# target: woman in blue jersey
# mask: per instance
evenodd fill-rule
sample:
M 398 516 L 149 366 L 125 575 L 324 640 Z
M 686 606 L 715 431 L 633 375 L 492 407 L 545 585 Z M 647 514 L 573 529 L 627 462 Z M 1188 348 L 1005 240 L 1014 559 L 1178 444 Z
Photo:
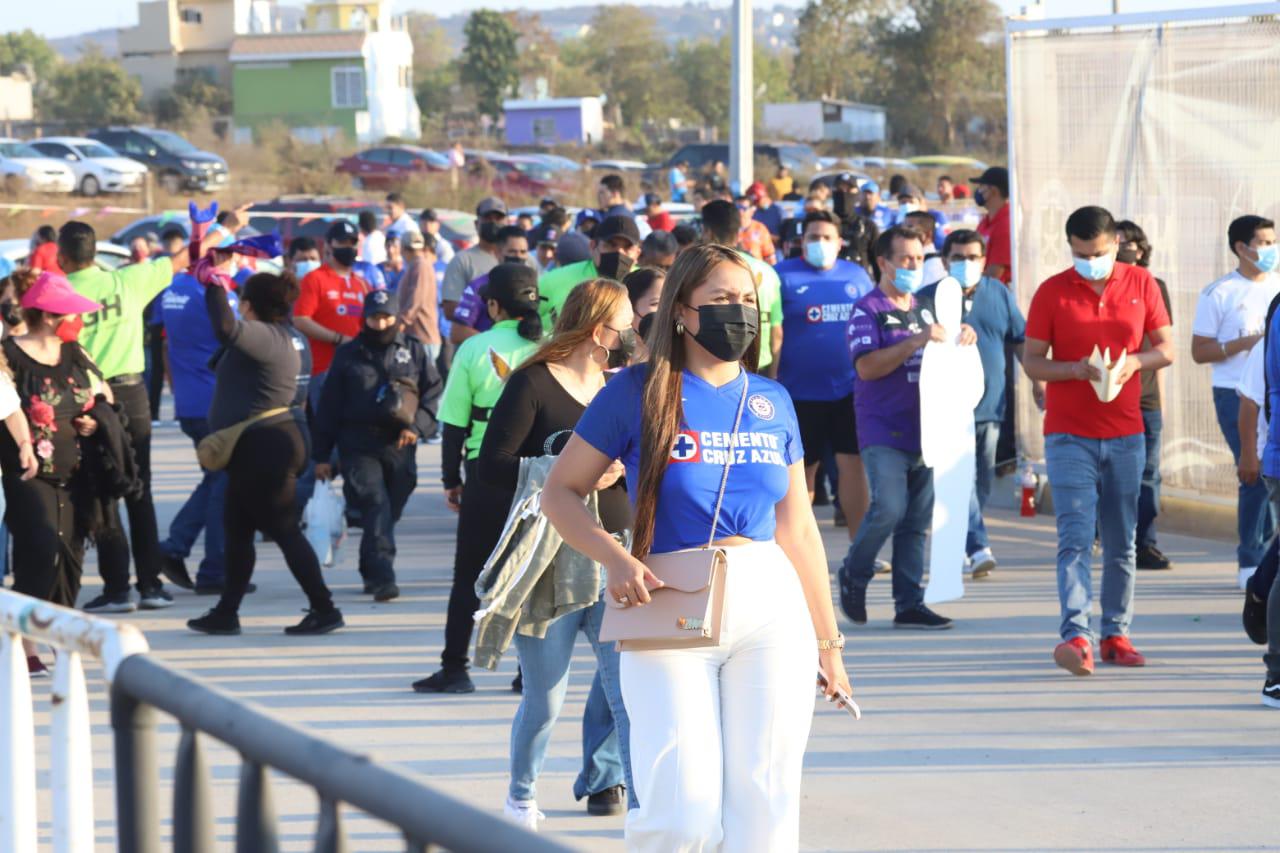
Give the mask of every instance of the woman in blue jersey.
M 788 395 L 777 383 L 752 373 L 759 347 L 755 281 L 737 251 L 706 244 L 683 252 L 669 273 L 651 335 L 649 363 L 624 370 L 593 399 L 548 479 L 542 498 L 543 511 L 570 546 L 602 563 L 607 571 L 607 596 L 619 606 L 645 606 L 658 582 L 641 561 L 649 555 L 706 546 L 728 453 L 734 452 L 713 539 L 729 553 L 724 628 L 719 646 L 701 649 L 621 652 L 621 691 L 631 725 L 631 762 L 639 807 L 629 813 L 626 826 L 627 849 L 649 851 L 787 851 L 798 849 L 801 766 L 813 709 L 813 666 L 821 666 L 831 684 L 848 690 L 821 539 L 809 501 L 797 421 Z M 589 515 L 582 501 L 616 458 L 623 461 L 635 515 L 633 549 L 627 552 Z

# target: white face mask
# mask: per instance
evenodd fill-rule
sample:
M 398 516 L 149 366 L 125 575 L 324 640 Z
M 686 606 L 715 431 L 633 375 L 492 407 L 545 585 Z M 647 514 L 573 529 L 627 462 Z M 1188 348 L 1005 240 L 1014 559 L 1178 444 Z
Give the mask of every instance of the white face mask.
M 320 264 L 318 261 L 301 261 L 294 264 L 295 274 L 295 278 L 299 281 L 311 272 L 319 268 Z
M 954 278 L 966 289 L 976 286 L 981 279 L 984 269 L 983 261 L 967 260 L 963 261 L 952 261 L 949 265 L 949 275 Z
M 833 267 L 838 257 L 839 247 L 838 243 L 822 240 L 804 242 L 804 257 L 811 266 L 822 269 Z

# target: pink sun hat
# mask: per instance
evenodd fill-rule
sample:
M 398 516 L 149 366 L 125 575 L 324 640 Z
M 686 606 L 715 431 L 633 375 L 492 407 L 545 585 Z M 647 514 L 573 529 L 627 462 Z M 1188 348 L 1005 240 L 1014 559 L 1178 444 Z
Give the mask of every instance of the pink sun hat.
M 102 308 L 101 304 L 78 294 L 64 275 L 46 271 L 41 273 L 32 287 L 23 294 L 20 305 L 24 308 L 37 309 L 55 315 L 65 315 L 89 313 L 95 312 Z

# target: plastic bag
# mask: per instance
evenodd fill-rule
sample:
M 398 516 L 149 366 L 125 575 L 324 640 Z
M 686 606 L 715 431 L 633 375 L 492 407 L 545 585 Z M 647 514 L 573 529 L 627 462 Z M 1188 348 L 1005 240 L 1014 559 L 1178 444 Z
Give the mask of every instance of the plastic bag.
M 315 490 L 305 509 L 306 536 L 322 566 L 331 567 L 337 562 L 346 533 L 345 514 L 345 501 L 332 483 L 317 483 Z

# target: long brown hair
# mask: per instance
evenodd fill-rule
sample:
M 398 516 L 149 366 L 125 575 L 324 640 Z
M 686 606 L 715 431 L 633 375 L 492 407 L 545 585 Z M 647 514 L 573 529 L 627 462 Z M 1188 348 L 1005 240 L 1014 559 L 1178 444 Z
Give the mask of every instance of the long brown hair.
M 552 337 L 539 347 L 537 351 L 520 365 L 520 371 L 537 364 L 562 362 L 583 343 L 591 340 L 596 327 L 609 321 L 627 299 L 627 289 L 621 284 L 608 278 L 599 278 L 579 284 L 570 293 L 558 317 Z
M 684 335 L 675 333 L 679 307 L 687 306 L 692 292 L 706 281 L 720 264 L 730 263 L 751 271 L 743 256 L 735 249 L 718 245 L 705 244 L 691 247 L 680 253 L 667 276 L 648 343 L 650 351 L 649 365 L 642 398 L 641 446 L 632 552 L 639 560 L 647 556 L 652 545 L 658 494 L 669 463 L 670 452 L 683 419 L 681 400 L 683 371 L 686 363 Z M 746 369 L 755 371 L 758 365 L 760 342 L 758 335 L 741 361 Z

